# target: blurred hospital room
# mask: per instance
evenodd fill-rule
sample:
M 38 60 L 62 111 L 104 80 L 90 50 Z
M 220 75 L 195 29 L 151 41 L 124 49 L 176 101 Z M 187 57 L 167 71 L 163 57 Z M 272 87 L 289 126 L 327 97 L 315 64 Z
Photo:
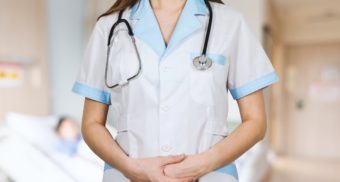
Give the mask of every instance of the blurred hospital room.
M 84 99 L 71 91 L 79 67 L 83 59 L 85 48 L 97 17 L 113 4 L 115 0 L 0 0 L 0 182 L 101 182 L 104 164 L 89 148 L 81 137 L 80 130 Z M 268 126 L 265 138 L 236 160 L 240 182 L 340 182 L 340 0 L 223 0 L 226 4 L 242 12 L 250 27 L 261 41 L 280 78 L 279 82 L 264 90 Z M 236 101 L 229 95 L 229 105 L 228 126 L 231 132 L 240 125 L 241 119 Z M 109 113 L 107 127 L 115 122 Z

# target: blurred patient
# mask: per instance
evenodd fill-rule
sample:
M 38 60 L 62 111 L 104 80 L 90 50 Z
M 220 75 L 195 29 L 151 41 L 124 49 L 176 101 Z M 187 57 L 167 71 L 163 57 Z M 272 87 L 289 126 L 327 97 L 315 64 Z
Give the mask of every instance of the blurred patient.
M 74 156 L 77 154 L 78 146 L 82 138 L 79 126 L 77 122 L 73 119 L 71 117 L 63 116 L 64 117 L 60 117 L 55 129 L 57 136 L 58 134 L 59 140 L 57 146 L 58 150 L 63 153 L 70 156 Z

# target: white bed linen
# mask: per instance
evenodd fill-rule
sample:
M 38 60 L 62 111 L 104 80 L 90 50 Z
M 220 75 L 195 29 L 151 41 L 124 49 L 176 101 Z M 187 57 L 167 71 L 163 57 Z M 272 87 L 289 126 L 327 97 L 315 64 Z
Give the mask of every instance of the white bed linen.
M 15 136 L 11 135 L 1 139 L 0 142 L 0 166 L 5 173 L 15 181 L 20 182 L 47 182 L 45 181 L 54 182 L 72 182 L 76 181 L 69 176 L 61 170 L 45 156 L 26 142 Z
M 15 181 L 20 182 L 55 182 L 92 182 L 101 181 L 102 177 L 104 164 L 89 148 L 83 140 L 80 143 L 78 147 L 78 152 L 76 157 L 69 156 L 57 150 L 56 146 L 56 142 L 58 139 L 54 131 L 54 127 L 57 121 L 55 117 L 38 117 L 26 115 L 18 113 L 9 113 L 6 118 L 5 126 L 0 126 L 0 168 L 10 177 Z

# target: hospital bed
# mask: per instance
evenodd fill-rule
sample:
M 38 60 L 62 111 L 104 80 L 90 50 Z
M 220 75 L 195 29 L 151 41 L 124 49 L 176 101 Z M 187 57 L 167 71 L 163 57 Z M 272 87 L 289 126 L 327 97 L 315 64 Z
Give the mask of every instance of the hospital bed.
M 102 161 L 96 156 L 91 151 L 87 146 L 84 141 L 80 142 L 78 157 L 70 157 L 57 151 L 54 146 L 57 139 L 54 129 L 58 118 L 52 116 L 46 117 L 39 117 L 26 115 L 18 113 L 8 113 L 5 120 L 0 128 L 0 182 L 13 182 L 11 181 L 21 182 L 98 182 L 102 180 L 102 176 L 104 165 Z M 264 143 L 260 142 L 250 150 L 239 158 L 236 162 L 241 182 L 259 182 L 265 173 L 269 165 L 267 159 L 268 149 Z M 117 132 L 112 128 L 108 128 L 113 137 Z
M 78 147 L 78 152 L 76 156 L 69 156 L 57 150 L 55 146 L 58 138 L 54 131 L 54 127 L 57 122 L 57 118 L 52 116 L 48 117 L 40 117 L 30 116 L 18 113 L 8 113 L 5 120 L 0 127 L 0 174 L 7 176 L 0 179 L 19 182 L 91 182 L 101 181 L 104 163 L 96 156 L 95 156 L 87 146 L 84 141 L 81 141 Z M 4 182 L 8 181 L 0 181 Z

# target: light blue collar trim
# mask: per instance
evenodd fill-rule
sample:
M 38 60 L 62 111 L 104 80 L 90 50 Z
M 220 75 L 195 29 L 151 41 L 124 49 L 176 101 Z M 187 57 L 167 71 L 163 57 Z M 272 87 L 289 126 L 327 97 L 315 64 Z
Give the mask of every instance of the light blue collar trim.
M 196 9 L 197 7 L 196 11 L 197 10 L 195 14 L 196 15 L 202 15 L 206 16 L 209 15 L 209 12 L 205 4 L 204 0 L 196 0 Z
M 187 0 L 184 8 L 178 21 L 175 29 L 168 44 L 168 47 L 166 47 L 157 20 L 155 16 L 149 0 L 141 0 L 131 7 L 130 19 L 134 20 L 138 20 L 133 28 L 135 35 L 152 48 L 156 52 L 159 57 L 165 57 L 187 37 L 202 27 L 202 22 L 195 16 L 200 15 L 208 15 L 208 10 L 205 5 L 204 0 Z
M 135 36 L 142 40 L 142 41 L 148 45 L 160 56 L 162 55 L 165 49 L 165 45 L 163 39 L 157 20 L 155 16 L 149 0 L 140 0 L 140 2 L 136 4 L 136 5 L 132 7 L 132 10 L 130 15 L 132 19 L 136 19 L 138 20 L 134 26 L 133 29 Z M 134 7 L 138 5 L 138 8 Z M 131 13 L 134 12 L 136 13 Z
M 146 12 L 145 13 L 146 9 L 145 4 L 147 3 L 143 2 L 140 2 L 144 0 L 139 0 L 138 2 L 131 7 L 130 17 L 128 17 L 132 20 L 140 19 Z

